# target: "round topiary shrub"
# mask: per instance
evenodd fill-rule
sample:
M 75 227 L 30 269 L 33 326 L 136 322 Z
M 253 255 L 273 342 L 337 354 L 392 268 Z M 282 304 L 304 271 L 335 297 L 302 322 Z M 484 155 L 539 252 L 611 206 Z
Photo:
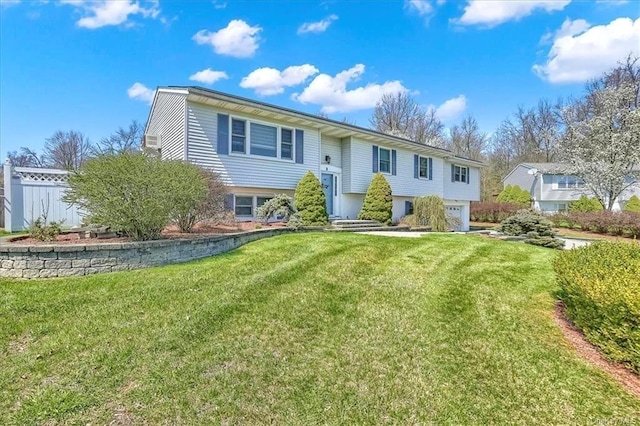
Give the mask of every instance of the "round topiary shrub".
M 326 198 L 319 180 L 310 170 L 298 183 L 294 195 L 294 202 L 295 208 L 298 212 L 304 226 L 325 226 L 328 222 L 328 216 L 326 208 Z
M 381 173 L 377 173 L 373 178 L 366 193 L 362 208 L 357 218 L 360 220 L 374 220 L 386 225 L 390 225 L 392 221 L 392 211 L 393 203 L 391 187 L 385 177 Z
M 640 213 L 640 199 L 638 196 L 634 195 L 626 202 L 624 209 L 625 212 L 636 212 Z

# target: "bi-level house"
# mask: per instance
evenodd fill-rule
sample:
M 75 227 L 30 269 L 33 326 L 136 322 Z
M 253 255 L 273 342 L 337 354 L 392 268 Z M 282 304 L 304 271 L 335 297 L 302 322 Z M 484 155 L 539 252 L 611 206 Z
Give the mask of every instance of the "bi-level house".
M 198 87 L 159 87 L 156 92 L 145 131 L 145 146 L 159 150 L 163 159 L 181 159 L 212 169 L 223 177 L 230 190 L 230 204 L 238 220 L 254 219 L 257 207 L 279 192 L 293 196 L 296 184 L 310 170 L 321 180 L 327 200 L 327 209 L 332 219 L 355 219 L 361 208 L 366 191 L 375 173 L 383 173 L 391 185 L 393 196 L 393 221 L 411 212 L 413 197 L 434 194 L 444 198 L 448 213 L 460 219 L 462 229 L 469 229 L 469 202 L 479 200 L 480 191 L 479 162 L 455 156 L 449 151 L 310 114 Z
M 520 163 L 503 179 L 504 186 L 511 185 L 516 185 L 530 192 L 534 209 L 549 213 L 568 210 L 569 202 L 579 199 L 583 194 L 593 198 L 593 193 L 585 187 L 584 183 L 581 179 L 566 172 L 567 166 L 561 163 Z M 613 210 L 622 210 L 626 202 L 634 195 L 640 196 L 640 182 L 635 182 L 626 189 L 614 203 Z

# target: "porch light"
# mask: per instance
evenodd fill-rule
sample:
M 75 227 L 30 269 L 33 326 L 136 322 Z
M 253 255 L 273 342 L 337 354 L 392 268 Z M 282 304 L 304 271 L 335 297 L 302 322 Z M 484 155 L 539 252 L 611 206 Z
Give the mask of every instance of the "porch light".
M 325 158 L 325 162 L 328 164 L 330 164 L 331 159 L 330 155 L 326 155 Z

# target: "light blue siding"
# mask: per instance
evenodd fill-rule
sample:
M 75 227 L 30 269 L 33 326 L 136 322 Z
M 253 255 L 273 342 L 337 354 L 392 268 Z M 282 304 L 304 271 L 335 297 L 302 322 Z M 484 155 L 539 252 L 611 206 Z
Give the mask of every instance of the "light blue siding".
M 221 174 L 227 185 L 245 187 L 287 189 L 294 189 L 301 178 L 309 170 L 319 176 L 320 153 L 320 138 L 317 130 L 308 128 L 295 127 L 304 131 L 304 153 L 303 163 L 299 164 L 292 161 L 255 155 L 237 154 L 217 154 L 217 114 L 221 113 L 253 121 L 253 116 L 240 116 L 231 112 L 216 109 L 209 106 L 193 102 L 187 102 L 188 131 L 187 138 L 188 161 L 210 168 Z M 256 121 L 276 126 L 282 125 L 287 128 L 292 128 L 290 124 L 274 122 L 269 123 L 258 117 Z

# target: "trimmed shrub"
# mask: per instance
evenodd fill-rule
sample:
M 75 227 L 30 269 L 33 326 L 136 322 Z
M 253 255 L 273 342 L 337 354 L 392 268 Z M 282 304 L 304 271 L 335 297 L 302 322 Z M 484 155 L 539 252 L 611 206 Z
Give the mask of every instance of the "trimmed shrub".
M 521 205 L 510 203 L 488 202 L 471 202 L 470 207 L 470 217 L 471 221 L 497 223 L 499 223 L 503 220 L 511 216 L 521 209 Z
M 590 198 L 583 194 L 579 199 L 574 201 L 570 202 L 568 208 L 569 212 L 587 212 L 600 211 L 604 210 L 603 205 L 595 198 Z
M 626 203 L 623 210 L 626 212 L 631 212 L 640 213 L 640 200 L 639 196 L 633 195 Z
M 529 210 L 520 210 L 514 215 L 502 221 L 499 230 L 507 235 L 514 236 L 525 236 L 532 231 L 540 237 L 552 237 L 556 234 L 553 229 L 553 224 L 550 220 L 540 213 Z
M 524 243 L 543 247 L 547 248 L 558 249 L 563 249 L 565 245 L 565 241 L 552 237 L 544 237 L 534 236 L 528 238 L 523 241 Z
M 557 280 L 561 288 L 561 298 L 565 305 L 567 315 L 584 333 L 588 340 L 597 346 L 613 361 L 624 363 L 640 374 L 640 279 L 640 244 L 623 242 L 597 242 L 590 245 L 561 253 L 553 262 Z
M 158 158 L 140 153 L 125 152 L 117 155 L 101 155 L 89 161 L 78 171 L 71 174 L 68 179 L 69 189 L 65 195 L 65 201 L 75 204 L 87 212 L 88 222 L 106 225 L 125 234 L 135 240 L 147 240 L 159 238 L 161 232 L 172 220 L 197 206 L 206 196 L 206 184 L 197 166 L 179 161 L 163 161 Z M 195 192 L 185 195 L 177 193 L 184 190 Z
M 54 221 L 47 223 L 46 215 L 45 217 L 39 217 L 33 221 L 28 230 L 29 236 L 36 239 L 40 241 L 47 242 L 55 240 L 61 231 L 61 222 Z
M 366 193 L 362 208 L 357 218 L 360 220 L 374 220 L 386 225 L 390 225 L 392 221 L 392 213 L 393 201 L 391 188 L 383 174 L 377 173 L 373 178 Z
M 304 225 L 301 217 L 299 212 L 294 212 L 289 218 L 287 222 L 287 227 L 295 231 L 300 230 L 303 226 Z
M 299 213 L 304 226 L 325 226 L 328 222 L 328 216 L 326 208 L 326 198 L 319 180 L 310 170 L 298 183 L 295 191 L 294 200 L 294 204 L 295 208 Z
M 281 218 L 284 222 L 288 222 L 291 216 L 296 212 L 292 198 L 285 194 L 278 194 L 256 209 L 256 215 L 257 219 L 262 220 L 267 223 L 270 218 L 274 217 Z
M 500 193 L 497 198 L 497 201 L 503 203 L 511 203 L 520 205 L 522 207 L 529 207 L 531 202 L 531 197 L 530 192 L 526 190 L 521 188 L 517 185 L 507 185 Z
M 413 202 L 414 208 L 414 215 L 417 226 L 429 226 L 433 232 L 443 232 L 447 230 L 448 225 L 444 202 L 440 196 L 432 195 L 415 198 Z

